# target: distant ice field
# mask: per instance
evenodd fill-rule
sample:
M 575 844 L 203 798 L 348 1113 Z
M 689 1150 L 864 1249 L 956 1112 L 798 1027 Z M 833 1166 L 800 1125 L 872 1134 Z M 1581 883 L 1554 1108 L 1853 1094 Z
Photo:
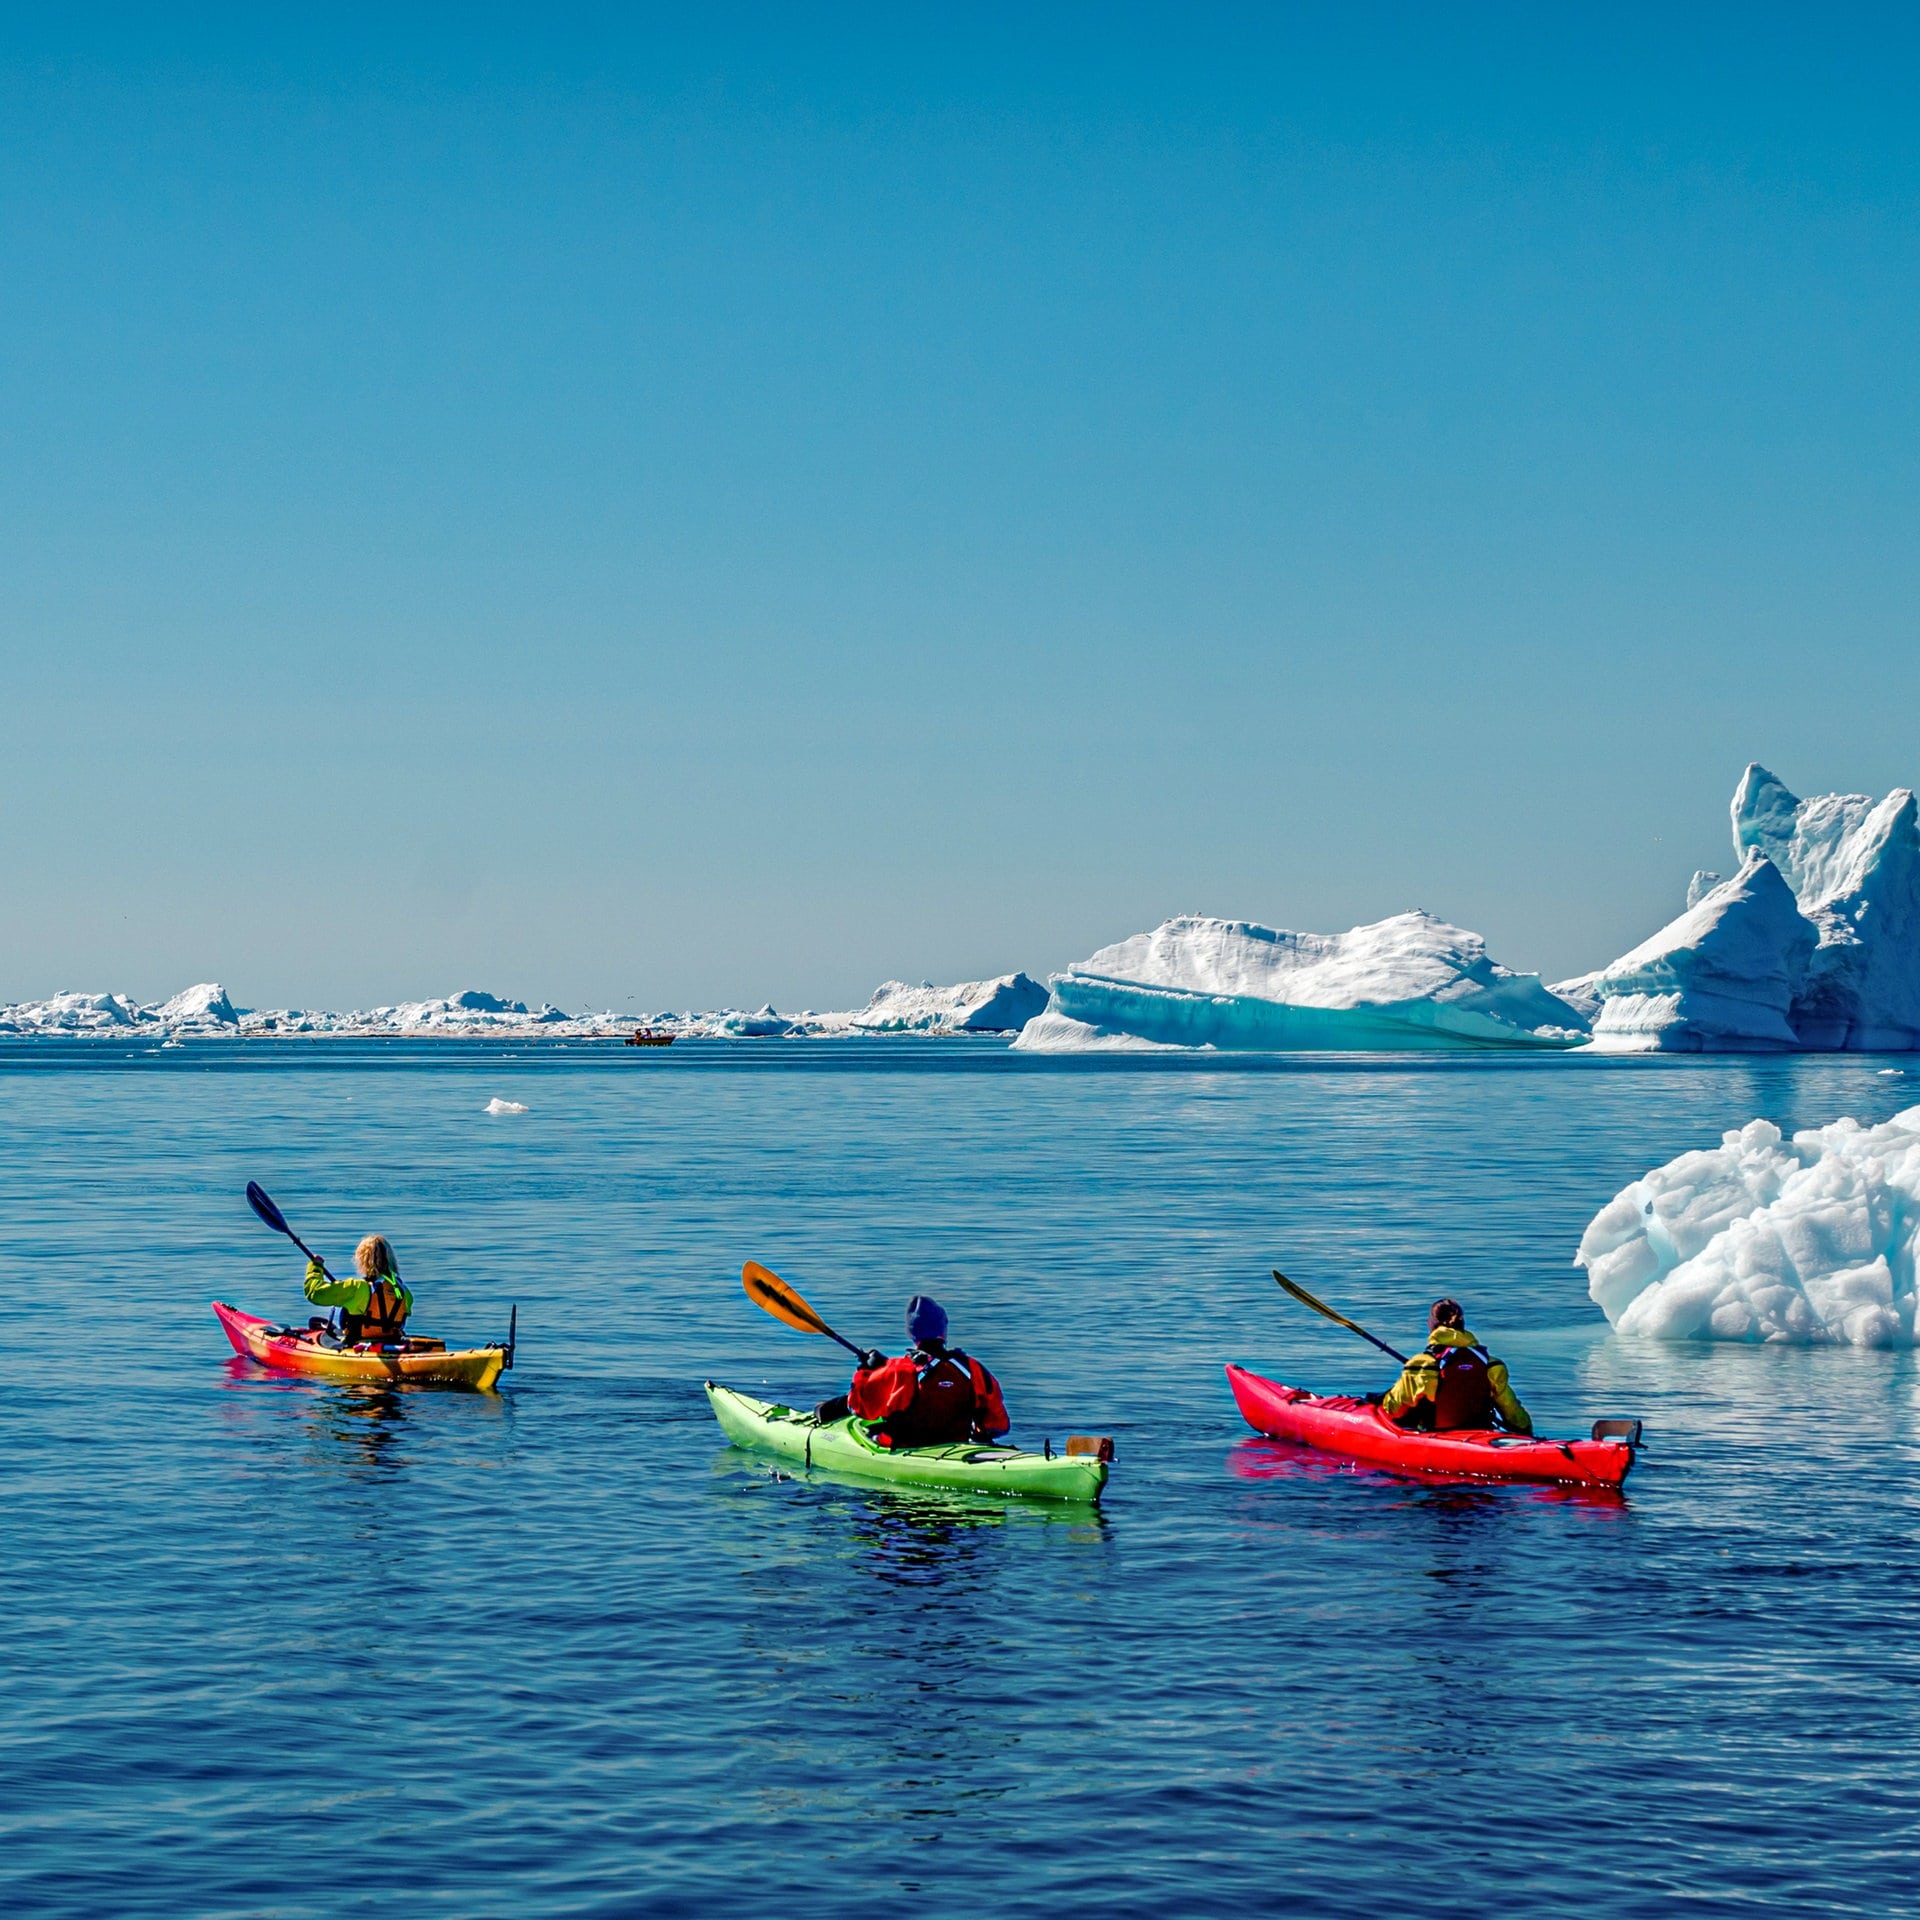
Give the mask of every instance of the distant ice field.
M 1920 1367 L 1913 1350 L 1636 1340 L 1611 1331 L 1572 1260 L 1590 1221 L 1635 1181 L 1746 1126 L 1880 1128 L 1915 1101 L 1911 1062 L 1870 1056 L 1030 1055 L 980 1041 L 688 1041 L 657 1051 L 575 1041 L 80 1041 L 0 1040 L 0 1609 L 0 1912 L 41 1916 L 632 1915 L 1327 1915 L 1403 1909 L 1412 1873 L 1428 1915 L 1888 1914 L 1909 1907 L 1920 1851 L 1910 1705 L 1920 1674 Z M 1119 1454 L 1103 1514 L 1050 1514 L 778 1475 L 722 1446 L 700 1380 L 807 1402 L 840 1386 L 845 1356 L 758 1314 L 738 1284 L 748 1256 L 787 1276 L 850 1338 L 895 1346 L 905 1297 L 929 1291 L 1004 1385 L 1020 1439 L 1111 1432 Z M 1458 1295 L 1546 1432 L 1637 1414 L 1650 1442 L 1623 1501 L 1400 1481 L 1253 1439 L 1237 1421 L 1221 1363 L 1332 1391 L 1384 1385 L 1391 1365 L 1279 1294 L 1275 1265 L 1404 1347 L 1438 1291 Z M 303 1262 L 246 1209 L 255 1178 L 331 1263 L 370 1230 L 392 1239 L 426 1331 L 493 1339 L 519 1303 L 520 1362 L 502 1395 L 373 1394 L 261 1377 L 230 1358 L 206 1303 L 294 1314 Z

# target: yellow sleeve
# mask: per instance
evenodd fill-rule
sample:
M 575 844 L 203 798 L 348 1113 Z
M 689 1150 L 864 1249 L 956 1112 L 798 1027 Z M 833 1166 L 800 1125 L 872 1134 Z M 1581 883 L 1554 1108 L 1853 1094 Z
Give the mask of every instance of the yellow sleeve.
M 1437 1369 L 1431 1356 L 1423 1352 L 1412 1356 L 1405 1364 L 1402 1374 L 1380 1401 L 1381 1410 L 1390 1418 L 1396 1418 L 1423 1400 L 1433 1397 L 1437 1390 Z
M 1488 1367 L 1488 1382 L 1495 1409 L 1505 1427 L 1516 1433 L 1529 1434 L 1533 1431 L 1530 1416 L 1511 1388 L 1508 1370 L 1504 1362 L 1493 1360 Z
M 350 1313 L 365 1313 L 371 1290 L 364 1280 L 329 1279 L 317 1261 L 310 1261 L 304 1285 L 305 1298 L 314 1305 L 343 1308 Z

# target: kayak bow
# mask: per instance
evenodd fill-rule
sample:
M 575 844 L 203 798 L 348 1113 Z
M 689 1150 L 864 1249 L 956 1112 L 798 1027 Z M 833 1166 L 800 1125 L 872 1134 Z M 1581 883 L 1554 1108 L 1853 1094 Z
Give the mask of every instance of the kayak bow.
M 733 1445 L 854 1476 L 903 1485 L 1086 1503 L 1097 1501 L 1108 1476 L 1108 1463 L 1092 1454 L 1046 1456 L 992 1443 L 969 1443 L 897 1449 L 882 1448 L 869 1437 L 863 1424 L 849 1417 L 822 1423 L 810 1413 L 753 1398 L 708 1381 L 704 1387 L 719 1425 Z
M 1399 1427 L 1370 1402 L 1347 1397 L 1323 1397 L 1264 1378 L 1228 1363 L 1226 1376 L 1242 1415 L 1256 1432 L 1384 1467 L 1482 1477 L 1619 1487 L 1635 1462 L 1635 1445 L 1626 1439 L 1551 1440 L 1493 1430 L 1412 1431 Z
M 509 1349 L 494 1345 L 472 1350 L 448 1351 L 439 1341 L 409 1340 L 406 1350 L 354 1350 L 322 1346 L 305 1330 L 290 1330 L 217 1301 L 212 1308 L 236 1353 L 274 1371 L 336 1380 L 454 1385 L 484 1390 L 493 1387 L 509 1357 Z

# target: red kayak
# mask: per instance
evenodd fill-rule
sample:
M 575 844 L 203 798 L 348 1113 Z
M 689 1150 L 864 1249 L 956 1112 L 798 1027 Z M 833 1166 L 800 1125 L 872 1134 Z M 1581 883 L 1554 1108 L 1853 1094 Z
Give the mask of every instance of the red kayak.
M 1563 1442 L 1493 1430 L 1410 1431 L 1397 1426 L 1368 1401 L 1345 1397 L 1322 1397 L 1269 1380 L 1229 1363 L 1225 1370 L 1239 1409 L 1251 1427 L 1259 1433 L 1385 1467 L 1490 1478 L 1531 1480 L 1593 1486 L 1620 1487 L 1634 1462 L 1639 1423 L 1602 1421 L 1596 1428 L 1631 1428 L 1631 1434 Z

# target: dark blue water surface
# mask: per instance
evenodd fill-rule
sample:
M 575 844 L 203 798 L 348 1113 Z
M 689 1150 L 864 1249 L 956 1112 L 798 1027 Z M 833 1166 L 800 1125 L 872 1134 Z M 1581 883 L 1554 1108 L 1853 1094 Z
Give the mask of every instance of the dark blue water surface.
M 1568 1262 L 1586 1219 L 1635 1173 L 1760 1114 L 1790 1126 L 1886 1117 L 1920 1092 L 1867 1060 L 1624 1062 L 1488 1057 L 1257 1062 L 1044 1062 L 965 1042 L 612 1047 L 321 1042 L 136 1049 L 23 1042 L 0 1054 L 1 1474 L 0 1909 L 50 1915 L 968 1915 L 1888 1913 L 1912 1909 L 1920 1849 L 1920 1373 L 1911 1354 L 1636 1345 L 1612 1337 Z M 837 1389 L 844 1356 L 755 1312 L 737 1280 L 744 1257 L 772 1264 L 857 1341 L 895 1344 L 905 1296 L 930 1291 L 1004 1383 L 1020 1437 L 1110 1431 L 1119 1457 L 1102 1514 L 916 1497 L 781 1474 L 724 1448 L 699 1388 L 704 1376 L 803 1402 Z M 1392 1367 L 1278 1294 L 1275 1263 L 1399 1344 L 1417 1340 L 1433 1293 L 1459 1293 L 1546 1431 L 1637 1413 L 1651 1443 L 1625 1499 L 1407 1483 L 1252 1439 L 1222 1382 L 1226 1359 L 1329 1391 L 1383 1384 Z M 425 1329 L 481 1341 L 520 1303 L 522 1356 L 501 1394 L 361 1392 L 270 1378 L 231 1358 L 206 1303 L 294 1315 L 302 1262 L 245 1209 L 256 1177 L 336 1265 L 369 1229 L 395 1241 Z

